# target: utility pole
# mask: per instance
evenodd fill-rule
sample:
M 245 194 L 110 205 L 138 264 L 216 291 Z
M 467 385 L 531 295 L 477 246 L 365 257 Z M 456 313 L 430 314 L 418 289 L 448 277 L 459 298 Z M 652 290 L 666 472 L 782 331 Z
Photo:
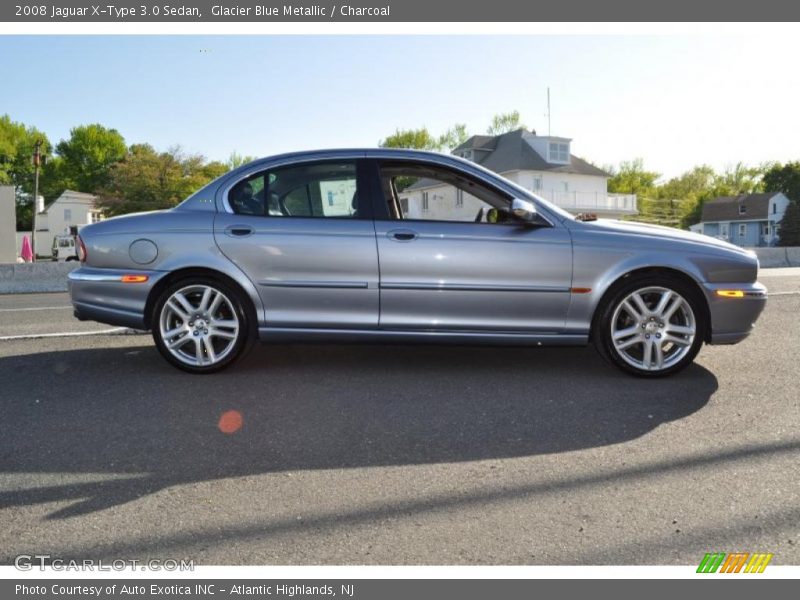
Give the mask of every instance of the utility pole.
M 547 90 L 547 107 L 548 129 L 548 137 L 552 136 L 551 135 L 551 116 L 550 93 L 550 89 L 548 85 Z
M 38 209 L 38 202 L 39 176 L 41 161 L 41 147 L 43 143 L 42 139 L 38 139 L 35 143 L 33 158 L 33 162 L 35 170 L 34 191 L 33 203 L 32 222 L 31 244 L 32 252 L 32 262 L 36 261 L 37 252 L 36 235 L 36 225 Z

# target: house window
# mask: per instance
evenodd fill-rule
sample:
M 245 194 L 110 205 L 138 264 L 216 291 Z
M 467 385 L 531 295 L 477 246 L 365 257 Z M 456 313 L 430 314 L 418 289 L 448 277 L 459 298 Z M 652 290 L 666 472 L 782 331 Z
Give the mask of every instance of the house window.
M 69 223 L 72 219 L 71 209 L 64 209 L 64 221 Z
M 743 215 L 746 214 L 746 207 L 744 204 L 740 204 L 739 207 L 739 215 Z
M 746 228 L 747 230 L 746 224 L 742 223 L 743 224 L 739 224 L 738 231 L 739 237 L 745 237 L 746 235 Z
M 569 145 L 565 143 L 551 142 L 549 144 L 549 162 L 554 162 L 569 163 Z
M 770 222 L 765 222 L 767 223 L 763 223 L 762 232 L 764 236 L 769 237 L 770 235 Z
M 429 208 L 429 197 L 428 192 L 423 192 L 422 195 L 422 211 L 424 212 L 428 212 Z
M 472 160 L 473 156 L 473 154 L 472 150 L 465 150 L 462 155 L 462 157 L 468 160 Z
M 772 214 L 776 214 L 777 210 L 777 203 L 773 203 L 772 208 Z
M 462 207 L 464 203 L 463 198 L 463 190 L 459 189 L 456 189 L 456 202 L 455 200 L 456 207 Z
M 728 238 L 729 234 L 729 225 L 726 223 L 720 225 L 720 235 L 724 238 Z
M 533 179 L 532 190 L 535 191 L 540 191 L 542 188 L 542 178 L 540 177 L 534 177 Z

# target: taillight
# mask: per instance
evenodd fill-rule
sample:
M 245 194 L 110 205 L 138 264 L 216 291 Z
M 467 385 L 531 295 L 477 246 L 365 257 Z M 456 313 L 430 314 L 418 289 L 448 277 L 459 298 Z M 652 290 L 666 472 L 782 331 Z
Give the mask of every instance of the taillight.
M 86 248 L 84 243 L 80 236 L 77 236 L 78 248 L 78 257 L 81 263 L 85 263 L 88 256 Z

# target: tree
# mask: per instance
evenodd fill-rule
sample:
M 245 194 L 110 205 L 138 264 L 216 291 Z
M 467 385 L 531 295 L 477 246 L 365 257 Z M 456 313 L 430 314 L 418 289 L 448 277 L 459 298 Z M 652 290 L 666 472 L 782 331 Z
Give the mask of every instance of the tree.
M 40 177 L 39 193 L 48 201 L 55 199 L 59 196 L 67 189 L 77 187 L 66 173 L 64 161 L 59 155 L 49 156 L 47 161 L 42 167 Z
M 783 165 L 777 164 L 771 166 L 763 175 L 763 182 L 764 190 L 770 192 L 783 192 L 787 197 L 796 202 L 800 202 L 800 160 Z
M 452 150 L 462 144 L 470 137 L 465 124 L 458 123 L 439 136 L 438 141 L 440 149 Z
M 94 193 L 108 185 L 111 167 L 125 157 L 127 149 L 124 138 L 118 131 L 106 128 L 99 124 L 77 126 L 71 130 L 69 139 L 60 141 L 55 150 L 62 160 L 61 175 L 64 185 L 83 192 Z
M 229 170 L 233 170 L 243 165 L 256 160 L 256 157 L 245 155 L 241 155 L 234 150 L 229 156 L 224 166 Z
M 378 146 L 386 148 L 399 148 L 425 150 L 435 151 L 441 148 L 440 139 L 435 138 L 426 127 L 416 129 L 396 129 L 395 133 L 380 141 Z
M 1 115 L 0 120 L 0 185 L 11 185 L 15 187 L 16 195 L 16 226 L 18 230 L 30 230 L 32 226 L 34 175 L 34 166 L 32 160 L 35 142 L 39 139 L 43 141 L 41 152 L 46 155 L 50 148 L 50 143 L 46 135 L 34 128 L 21 123 L 12 121 L 8 115 Z
M 178 147 L 174 147 L 165 152 L 158 153 L 152 146 L 145 144 L 131 145 L 124 159 L 113 165 L 110 171 L 108 185 L 99 193 L 98 204 L 111 216 L 135 212 L 171 208 L 212 180 L 228 170 L 226 165 L 219 162 L 207 162 L 202 155 L 186 155 Z
M 202 165 L 200 168 L 200 174 L 210 182 L 231 170 L 228 165 L 219 161 L 212 161 Z M 246 161 L 251 163 L 251 160 Z
M 525 125 L 521 123 L 519 111 L 515 110 L 510 112 L 497 114 L 493 116 L 491 123 L 487 130 L 488 135 L 495 136 L 522 128 L 525 128 Z
M 788 246 L 795 247 L 800 246 L 800 202 L 794 200 L 790 200 L 780 224 L 778 246 Z
M 679 176 L 671 179 L 656 189 L 656 196 L 662 203 L 667 202 L 674 203 L 676 223 L 685 228 L 700 221 L 704 201 L 712 195 L 717 175 L 713 168 L 707 165 L 699 165 Z
M 608 181 L 608 191 L 615 193 L 645 195 L 653 195 L 656 182 L 660 176 L 660 173 L 645 170 L 642 158 L 638 158 L 631 161 L 625 161 L 621 162 L 618 168 L 610 167 L 605 168 L 611 175 Z
M 735 165 L 727 168 L 723 173 L 717 176 L 714 184 L 715 190 L 717 196 L 757 193 L 763 189 L 762 180 L 764 169 L 760 167 L 749 167 L 740 162 Z
M 783 246 L 800 246 L 800 160 L 782 165 L 778 164 L 772 165 L 763 175 L 763 185 L 766 192 L 782 192 L 789 198 L 790 202 L 781 221 L 778 245 Z

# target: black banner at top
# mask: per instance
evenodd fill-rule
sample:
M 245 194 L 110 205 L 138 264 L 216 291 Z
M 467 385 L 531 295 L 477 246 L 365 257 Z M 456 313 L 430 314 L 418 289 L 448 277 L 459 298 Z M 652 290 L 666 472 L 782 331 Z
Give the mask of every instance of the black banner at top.
M 756 2 L 709 0 L 572 0 L 565 2 L 534 0 L 364 0 L 281 2 L 262 0 L 55 0 L 46 1 L 13 0 L 0 3 L 0 22 L 315 22 L 645 22 L 783 22 L 800 20 L 800 3 L 783 0 L 762 0 Z

